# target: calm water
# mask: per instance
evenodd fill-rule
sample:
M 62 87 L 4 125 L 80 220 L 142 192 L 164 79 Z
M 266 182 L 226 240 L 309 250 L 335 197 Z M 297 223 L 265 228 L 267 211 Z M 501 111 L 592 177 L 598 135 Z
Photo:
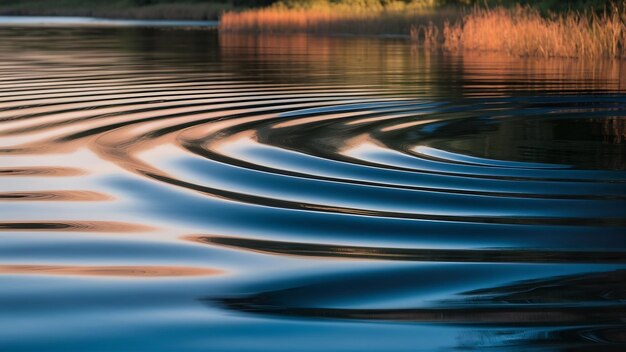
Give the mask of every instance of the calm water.
M 259 37 L 220 35 L 215 31 L 136 28 L 0 28 L 0 351 L 263 351 L 624 350 L 626 339 L 626 63 L 515 59 L 482 54 L 459 56 L 426 53 L 404 41 L 355 38 Z

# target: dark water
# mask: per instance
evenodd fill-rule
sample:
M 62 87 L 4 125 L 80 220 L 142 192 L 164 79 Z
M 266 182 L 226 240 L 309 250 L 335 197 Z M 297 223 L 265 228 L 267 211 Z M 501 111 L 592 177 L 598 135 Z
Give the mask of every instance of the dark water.
M 459 56 L 427 53 L 399 39 L 221 36 L 210 30 L 187 31 L 138 28 L 4 28 L 0 33 L 0 351 L 429 351 L 438 350 L 575 351 L 623 350 L 626 346 L 626 65 L 620 62 L 516 59 L 480 54 Z

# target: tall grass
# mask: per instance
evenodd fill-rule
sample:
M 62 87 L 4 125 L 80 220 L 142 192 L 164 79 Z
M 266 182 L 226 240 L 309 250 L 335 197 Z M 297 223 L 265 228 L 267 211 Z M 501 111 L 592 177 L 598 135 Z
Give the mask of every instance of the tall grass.
M 440 37 L 428 38 L 428 42 L 437 41 L 442 42 L 445 48 L 452 50 L 472 50 L 504 52 L 518 56 L 567 57 L 592 58 L 603 57 L 613 57 L 626 58 L 626 10 L 621 10 L 615 7 L 601 14 L 573 12 L 543 18 L 538 11 L 528 7 L 518 7 L 513 9 L 475 9 L 455 23 L 445 23 Z
M 329 34 L 408 35 L 413 25 L 420 22 L 436 22 L 439 26 L 443 25 L 445 19 L 457 18 L 457 12 L 449 10 L 436 10 L 426 1 L 421 1 L 409 3 L 402 1 L 390 1 L 383 5 L 378 1 L 356 1 L 332 3 L 325 1 L 318 1 L 306 7 L 288 7 L 281 3 L 267 8 L 248 10 L 240 12 L 227 12 L 222 15 L 220 22 L 220 30 L 225 31 L 264 33 L 287 33 L 302 32 Z
M 465 50 L 501 52 L 517 56 L 562 57 L 594 58 L 601 57 L 611 57 L 626 58 L 626 7 L 613 6 L 600 14 L 593 12 L 568 12 L 544 17 L 539 11 L 529 7 L 475 9 L 463 14 L 461 9 L 436 9 L 432 7 L 414 5 L 427 3 L 388 2 L 384 5 L 377 1 L 354 2 L 331 3 L 321 0 L 308 7 L 289 7 L 278 4 L 268 8 L 226 13 L 221 17 L 220 29 L 225 32 L 282 33 L 305 32 L 327 34 L 410 35 L 412 39 L 430 47 L 442 47 L 448 50 Z

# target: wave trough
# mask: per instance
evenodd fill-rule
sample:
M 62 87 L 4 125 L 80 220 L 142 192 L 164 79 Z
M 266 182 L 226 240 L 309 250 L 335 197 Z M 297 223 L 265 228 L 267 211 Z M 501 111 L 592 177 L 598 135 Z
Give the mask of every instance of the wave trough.
M 354 38 L 254 37 L 191 31 L 138 28 L 4 28 L 0 32 L 0 168 L 0 280 L 8 289 L 0 294 L 2 330 L 0 338 L 10 350 L 35 350 L 44 346 L 54 350 L 116 350 L 139 347 L 151 350 L 282 350 L 295 345 L 305 350 L 455 350 L 459 349 L 558 350 L 565 348 L 622 348 L 626 344 L 624 318 L 626 246 L 625 79 L 618 61 L 589 66 L 564 60 L 513 59 L 494 56 L 456 56 L 426 53 L 402 41 Z M 62 50 L 48 40 L 51 36 L 67 44 Z

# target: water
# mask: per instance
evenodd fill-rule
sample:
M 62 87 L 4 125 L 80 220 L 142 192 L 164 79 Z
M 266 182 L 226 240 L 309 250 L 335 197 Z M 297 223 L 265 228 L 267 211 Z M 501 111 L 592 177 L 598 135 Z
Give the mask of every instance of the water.
M 625 142 L 626 134 L 626 68 L 624 63 L 509 58 L 486 54 L 459 55 L 428 53 L 400 39 L 220 36 L 216 31 L 137 28 L 18 28 L 7 26 L 0 33 L 0 351 L 258 351 L 623 350 L 626 340 Z
M 118 19 L 98 18 L 74 16 L 57 16 L 53 17 L 45 16 L 0 16 L 0 27 L 51 27 L 55 26 L 64 27 L 81 27 L 85 26 L 106 27 L 186 27 L 191 27 L 197 29 L 200 27 L 217 27 L 218 21 L 200 21 L 178 20 L 162 20 L 140 19 Z

